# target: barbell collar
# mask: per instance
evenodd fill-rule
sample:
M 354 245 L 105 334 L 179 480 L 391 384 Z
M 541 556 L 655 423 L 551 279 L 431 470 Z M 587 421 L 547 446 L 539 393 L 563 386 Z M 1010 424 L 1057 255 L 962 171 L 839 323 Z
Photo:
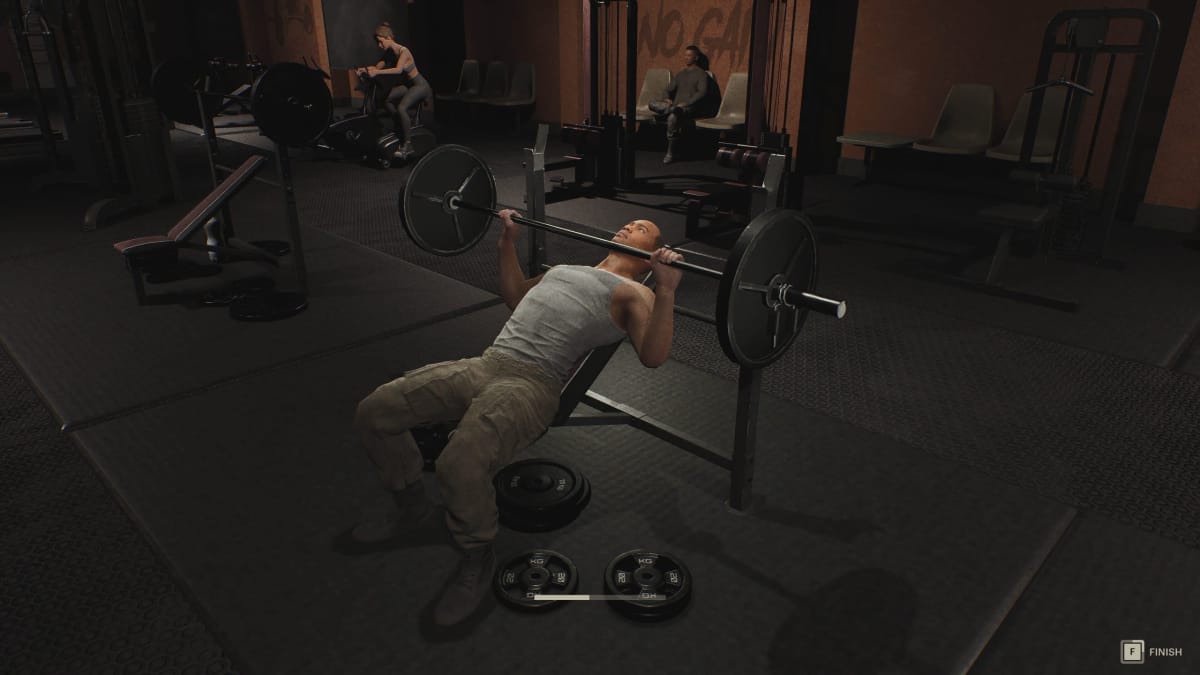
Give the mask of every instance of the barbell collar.
M 768 306 L 773 308 L 781 304 L 787 307 L 805 309 L 840 319 L 845 316 L 847 309 L 846 303 L 796 289 L 786 284 L 779 286 L 742 282 L 737 285 L 737 291 L 762 293 Z
M 791 306 L 804 308 L 839 319 L 845 316 L 847 309 L 846 301 L 839 301 L 814 294 L 789 288 L 784 295 L 784 302 Z

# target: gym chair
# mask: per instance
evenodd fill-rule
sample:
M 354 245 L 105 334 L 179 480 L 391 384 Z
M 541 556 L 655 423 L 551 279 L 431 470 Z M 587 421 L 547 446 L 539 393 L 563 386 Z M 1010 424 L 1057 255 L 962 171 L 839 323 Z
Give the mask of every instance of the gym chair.
M 1067 90 L 1063 88 L 1047 88 L 1045 93 L 1030 162 L 1034 164 L 1050 164 L 1053 159 L 1067 97 Z M 985 155 L 990 158 L 1016 162 L 1020 161 L 1021 147 L 1028 122 L 1030 104 L 1033 96 L 1032 92 L 1026 92 L 1022 96 L 1017 105 L 1012 119 L 1000 143 L 986 150 Z
M 532 109 L 536 102 L 536 73 L 532 63 L 516 63 L 514 68 L 507 94 L 501 97 L 484 99 L 483 103 L 492 108 L 499 110 L 508 109 L 514 112 L 514 134 L 520 134 L 522 110 L 526 108 Z
M 983 153 L 992 143 L 994 134 L 995 91 L 991 85 L 979 84 L 954 84 L 948 93 L 930 138 L 917 139 L 912 145 L 913 150 L 943 154 L 970 155 Z
M 650 102 L 662 100 L 666 97 L 666 89 L 670 84 L 673 76 L 670 70 L 665 68 L 652 68 L 647 70 L 635 108 L 635 120 L 639 122 L 656 120 L 657 116 L 649 107 Z M 624 113 L 620 113 L 623 119 Z
M 444 120 L 450 117 L 442 115 L 443 111 L 449 111 L 452 104 L 463 102 L 465 98 L 479 95 L 481 86 L 480 64 L 478 60 L 472 59 L 465 59 L 462 64 L 457 89 L 451 93 L 443 93 L 435 95 L 436 100 L 444 105 L 439 105 L 436 110 L 439 118 Z
M 695 119 L 695 127 L 722 132 L 729 132 L 742 129 L 745 124 L 748 83 L 748 73 L 742 72 L 735 72 L 730 74 L 716 115 L 710 118 Z

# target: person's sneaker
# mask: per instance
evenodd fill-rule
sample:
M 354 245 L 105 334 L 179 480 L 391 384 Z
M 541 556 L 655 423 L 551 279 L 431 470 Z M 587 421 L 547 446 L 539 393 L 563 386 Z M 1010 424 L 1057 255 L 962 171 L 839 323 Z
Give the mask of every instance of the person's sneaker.
M 414 154 L 414 150 L 410 141 L 405 143 L 404 145 L 395 151 L 393 155 L 395 159 L 402 161 L 406 161 Z
M 491 578 L 495 571 L 495 558 L 493 546 L 489 544 L 464 553 L 449 585 L 443 591 L 433 608 L 433 619 L 435 624 L 441 627 L 448 627 L 458 624 L 472 616 L 479 608 L 491 585 Z
M 673 157 L 671 154 L 667 154 L 663 157 L 662 162 L 664 164 L 669 164 L 673 162 Z

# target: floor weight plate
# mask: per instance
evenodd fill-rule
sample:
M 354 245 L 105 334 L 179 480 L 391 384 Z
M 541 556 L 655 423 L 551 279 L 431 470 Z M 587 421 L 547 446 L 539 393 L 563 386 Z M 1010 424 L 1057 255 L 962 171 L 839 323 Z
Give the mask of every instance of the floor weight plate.
M 234 299 L 230 305 L 230 315 L 236 319 L 246 321 L 272 321 L 287 318 L 295 315 L 307 308 L 308 304 L 305 296 L 299 293 L 270 291 L 265 293 L 245 296 Z
M 544 611 L 561 605 L 564 601 L 558 600 L 536 599 L 537 595 L 560 595 L 573 594 L 578 586 L 578 571 L 574 563 L 563 554 L 547 549 L 538 549 L 518 554 L 499 565 L 493 583 L 493 588 L 501 602 L 516 609 L 527 611 Z
M 510 464 L 495 475 L 494 484 L 501 523 L 511 529 L 527 532 L 543 532 L 559 528 L 573 521 L 590 501 L 591 491 L 590 484 L 580 472 L 564 462 L 547 459 L 527 459 Z
M 680 613 L 689 603 L 692 592 L 692 576 L 681 560 L 670 554 L 653 552 L 639 549 L 626 552 L 613 559 L 606 568 L 604 575 L 605 593 L 611 596 L 624 596 L 624 599 L 609 599 L 610 606 L 625 616 L 641 621 L 658 621 L 670 618 Z

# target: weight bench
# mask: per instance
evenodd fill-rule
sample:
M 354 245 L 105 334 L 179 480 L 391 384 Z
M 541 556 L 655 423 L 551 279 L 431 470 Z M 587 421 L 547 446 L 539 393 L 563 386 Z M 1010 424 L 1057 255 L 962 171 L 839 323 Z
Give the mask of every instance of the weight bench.
M 193 244 L 186 241 L 202 229 L 210 230 L 219 227 L 219 221 L 214 214 L 225 206 L 243 188 L 267 160 L 262 155 L 255 155 L 245 161 L 174 225 L 166 235 L 151 235 L 126 240 L 113 244 L 113 248 L 121 254 L 132 277 L 139 304 L 148 304 L 144 283 L 144 273 L 171 269 L 180 266 L 179 252 L 182 248 L 228 254 L 265 262 L 278 266 L 277 257 L 253 245 L 232 240 L 225 246 Z
M 958 209 L 953 217 L 956 226 L 968 227 L 973 230 L 994 233 L 996 237 L 986 271 L 980 276 L 968 276 L 962 273 L 922 268 L 907 270 L 915 276 L 944 281 L 973 291 L 1074 313 L 1078 308 L 1078 301 L 1057 298 L 1005 286 L 1001 280 L 1001 271 L 1009 256 L 1013 240 L 1019 234 L 1035 239 L 1037 256 L 1044 260 L 1048 252 L 1049 243 L 1059 211 L 1058 205 L 1051 203 L 1027 203 L 1007 201 L 997 201 L 980 206 Z
M 744 211 L 750 220 L 766 210 L 780 205 L 782 201 L 783 178 L 787 168 L 787 157 L 773 148 L 723 142 L 719 144 L 716 159 L 717 165 L 738 169 L 738 179 L 724 181 L 712 190 L 690 189 L 683 192 L 686 199 L 686 225 L 685 236 L 691 240 L 701 233 L 700 219 L 705 206 L 715 206 L 718 211 L 724 209 Z
M 735 441 L 733 458 L 714 446 L 682 430 L 667 424 L 641 411 L 591 391 L 590 387 L 624 340 L 592 350 L 562 389 L 559 408 L 549 427 L 592 426 L 626 424 L 672 444 L 731 473 L 732 478 L 728 505 L 741 513 L 748 509 L 749 483 L 753 475 L 753 457 L 752 440 L 745 445 Z M 454 420 L 421 425 L 410 430 L 423 456 L 425 471 L 434 472 L 437 457 L 448 442 L 458 422 Z M 748 373 L 744 370 L 739 379 L 739 419 L 753 419 L 757 408 L 758 372 Z M 581 403 L 597 409 L 597 413 L 575 413 Z
M 594 349 L 582 361 L 563 388 L 560 397 L 560 407 L 549 427 L 580 425 L 589 423 L 580 421 L 581 417 L 571 417 L 578 404 L 587 400 L 590 387 L 623 341 L 619 340 L 611 344 Z M 458 420 L 448 420 L 421 425 L 411 430 L 424 458 L 424 467 L 426 471 L 433 471 L 437 456 L 449 441 L 449 437 L 457 425 Z M 591 423 L 614 423 L 605 421 Z

